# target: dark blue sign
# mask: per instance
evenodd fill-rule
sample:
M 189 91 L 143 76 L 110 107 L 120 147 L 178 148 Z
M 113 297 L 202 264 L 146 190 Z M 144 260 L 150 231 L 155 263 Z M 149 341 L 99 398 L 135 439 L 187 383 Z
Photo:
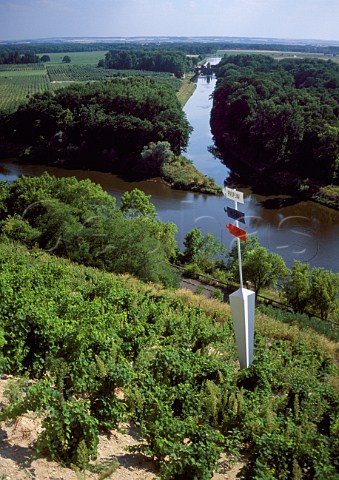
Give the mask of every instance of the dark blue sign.
M 227 210 L 224 208 L 225 211 L 229 217 L 233 219 L 241 222 L 245 224 L 245 214 L 242 212 L 238 210 L 228 207 L 227 206 Z

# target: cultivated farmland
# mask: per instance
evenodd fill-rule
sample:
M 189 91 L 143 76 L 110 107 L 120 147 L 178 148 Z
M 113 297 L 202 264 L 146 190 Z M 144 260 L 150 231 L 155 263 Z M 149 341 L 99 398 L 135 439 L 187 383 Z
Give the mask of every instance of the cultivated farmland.
M 110 70 L 97 67 L 94 63 L 81 64 L 81 60 L 86 61 L 103 58 L 105 52 L 72 52 L 71 58 L 76 60 L 75 64 L 64 64 L 60 59 L 60 54 L 54 54 L 54 62 L 41 64 L 0 65 L 0 110 L 8 112 L 13 112 L 18 108 L 20 104 L 28 101 L 30 97 L 37 93 L 41 93 L 45 91 L 54 91 L 60 88 L 65 87 L 75 82 L 80 83 L 85 83 L 91 81 L 103 81 L 119 76 L 126 76 L 137 75 L 145 76 L 169 83 L 178 91 L 181 86 L 182 82 L 169 73 L 161 72 L 149 72 L 129 70 Z M 93 55 L 86 57 L 85 53 Z
M 45 67 L 41 66 L 38 68 L 30 68 L 34 65 L 1 65 L 0 72 L 0 109 L 7 111 L 13 111 L 23 102 L 29 99 L 31 95 L 49 90 L 49 81 Z

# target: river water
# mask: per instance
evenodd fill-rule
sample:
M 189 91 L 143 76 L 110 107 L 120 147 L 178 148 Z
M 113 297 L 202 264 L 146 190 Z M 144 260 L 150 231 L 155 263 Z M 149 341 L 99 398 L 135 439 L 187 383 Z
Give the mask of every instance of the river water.
M 250 189 L 240 189 L 244 194 L 245 201 L 244 205 L 238 204 L 238 209 L 245 213 L 246 224 L 241 226 L 247 231 L 247 235 L 258 235 L 261 244 L 269 250 L 282 256 L 290 268 L 294 259 L 338 272 L 339 262 L 338 246 L 339 234 L 339 212 L 312 202 L 299 201 L 288 196 L 262 196 L 252 193 Z M 142 189 L 147 195 L 151 195 L 151 200 L 156 207 L 160 220 L 177 223 L 178 231 L 177 238 L 180 248 L 187 232 L 196 227 L 200 227 L 204 234 L 211 232 L 228 248 L 232 247 L 234 239 L 224 227 L 230 221 L 223 209 L 227 206 L 234 207 L 233 202 L 222 196 L 216 196 L 173 190 L 161 183 L 150 181 L 126 182 L 115 175 L 92 171 L 70 170 L 34 165 L 20 165 L 13 161 L 2 162 L 0 170 L 0 179 L 12 181 L 20 175 L 39 175 L 45 170 L 56 176 L 75 176 L 79 179 L 89 178 L 93 181 L 102 185 L 104 189 L 119 200 L 122 194 L 135 188 Z M 215 78 L 198 77 L 196 90 L 185 106 L 184 110 L 194 130 L 185 154 L 205 175 L 214 177 L 218 184 L 222 186 L 228 172 L 227 168 L 207 150 L 213 144 L 209 124 L 209 120 L 212 101 L 210 97 L 215 86 Z

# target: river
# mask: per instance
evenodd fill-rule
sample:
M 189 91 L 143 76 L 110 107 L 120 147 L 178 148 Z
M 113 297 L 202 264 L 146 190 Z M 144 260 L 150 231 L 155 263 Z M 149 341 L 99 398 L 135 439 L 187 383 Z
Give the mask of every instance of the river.
M 300 201 L 288 196 L 262 196 L 252 193 L 250 189 L 242 189 L 246 202 L 242 205 L 238 204 L 238 208 L 245 213 L 247 223 L 243 226 L 249 235 L 258 235 L 261 244 L 271 251 L 280 254 L 286 262 L 288 267 L 292 266 L 294 259 L 338 272 L 339 268 L 338 242 L 339 236 L 339 212 L 312 202 Z M 230 221 L 223 209 L 227 206 L 233 207 L 233 202 L 223 197 L 173 190 L 161 183 L 150 181 L 126 182 L 115 175 L 92 171 L 70 170 L 34 165 L 21 165 L 9 160 L 1 164 L 0 179 L 12 181 L 20 175 L 39 175 L 45 170 L 56 176 L 75 176 L 79 179 L 88 178 L 101 185 L 108 192 L 117 198 L 118 202 L 123 192 L 138 188 L 144 191 L 155 205 L 160 219 L 176 223 L 178 230 L 177 241 L 181 248 L 186 233 L 196 227 L 200 227 L 203 233 L 211 232 L 228 248 L 232 247 L 234 240 L 224 226 Z M 206 175 L 214 177 L 218 184 L 222 185 L 227 175 L 227 168 L 207 150 L 213 144 L 209 124 L 209 119 L 212 102 L 210 97 L 215 86 L 215 78 L 198 77 L 196 90 L 186 104 L 184 110 L 194 130 L 185 155 Z

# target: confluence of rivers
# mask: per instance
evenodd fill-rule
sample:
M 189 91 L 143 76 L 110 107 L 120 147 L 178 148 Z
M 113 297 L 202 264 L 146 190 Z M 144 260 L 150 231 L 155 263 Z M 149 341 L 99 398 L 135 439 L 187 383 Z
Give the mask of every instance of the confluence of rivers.
M 242 205 L 238 203 L 238 209 L 245 213 L 246 224 L 241 226 L 247 231 L 247 236 L 254 235 L 258 236 L 260 243 L 270 251 L 281 255 L 290 269 L 294 260 L 338 272 L 339 260 L 337 244 L 339 237 L 339 212 L 310 201 L 300 201 L 289 196 L 263 196 L 252 193 L 250 189 L 242 189 L 246 202 Z M 151 199 L 157 210 L 159 218 L 165 222 L 174 222 L 178 229 L 177 240 L 181 248 L 186 233 L 196 227 L 200 227 L 203 233 L 213 233 L 228 249 L 232 248 L 235 239 L 230 235 L 225 226 L 230 221 L 223 208 L 227 206 L 234 207 L 233 202 L 223 197 L 190 192 L 173 190 L 164 184 L 152 181 L 126 182 L 116 175 L 92 171 L 68 170 L 40 165 L 21 165 L 10 160 L 1 162 L 0 179 L 11 181 L 21 175 L 40 175 L 44 170 L 58 177 L 75 176 L 79 179 L 89 178 L 99 184 L 119 201 L 122 194 L 135 188 L 143 190 Z M 210 153 L 207 148 L 213 144 L 209 123 L 212 101 L 210 97 L 216 84 L 215 78 L 199 77 L 197 81 L 197 88 L 184 107 L 188 119 L 194 129 L 185 155 L 192 160 L 195 166 L 206 175 L 214 178 L 218 184 L 222 185 L 228 173 L 227 167 Z

